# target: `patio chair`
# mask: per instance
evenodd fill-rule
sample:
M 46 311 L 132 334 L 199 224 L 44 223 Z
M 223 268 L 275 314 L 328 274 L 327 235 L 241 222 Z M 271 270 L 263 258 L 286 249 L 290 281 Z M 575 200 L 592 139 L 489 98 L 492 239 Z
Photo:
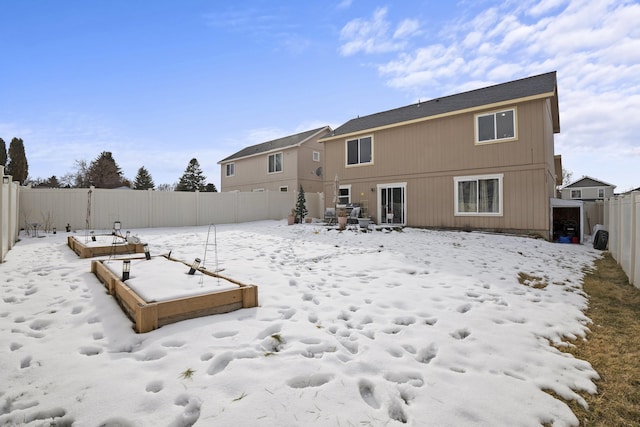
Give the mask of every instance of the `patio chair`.
M 360 216 L 361 208 L 359 207 L 354 207 L 351 211 L 347 219 L 347 223 L 350 224 L 358 224 L 358 219 Z
M 336 212 L 335 208 L 326 208 L 325 211 L 324 218 L 324 222 L 328 225 L 332 225 L 337 223 L 336 216 Z

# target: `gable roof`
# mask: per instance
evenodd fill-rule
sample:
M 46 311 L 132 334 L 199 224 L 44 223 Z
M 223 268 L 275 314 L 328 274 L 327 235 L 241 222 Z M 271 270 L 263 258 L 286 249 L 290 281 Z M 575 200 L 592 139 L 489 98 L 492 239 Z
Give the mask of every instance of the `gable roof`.
M 594 178 L 587 176 L 583 176 L 583 177 L 566 185 L 561 188 L 574 188 L 597 187 L 608 186 L 610 187 L 615 188 L 616 186 Z
M 544 98 L 551 98 L 553 129 L 555 133 L 560 132 L 556 71 L 457 94 L 439 98 L 353 119 L 335 129 L 329 137 L 321 138 L 321 142 L 344 136 L 382 128 L 402 125 L 431 119 L 450 114 L 479 109 L 484 107 L 505 105 L 520 101 Z
M 280 138 L 247 147 L 229 156 L 218 162 L 218 164 L 230 161 L 262 154 L 273 151 L 299 146 L 310 139 L 322 133 L 327 133 L 331 131 L 331 129 L 328 125 L 323 127 L 319 128 Z

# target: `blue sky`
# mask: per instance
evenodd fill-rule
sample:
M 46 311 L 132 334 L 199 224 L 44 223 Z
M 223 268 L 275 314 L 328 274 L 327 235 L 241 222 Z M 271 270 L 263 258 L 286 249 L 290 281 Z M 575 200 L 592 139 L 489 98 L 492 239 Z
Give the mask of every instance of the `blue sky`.
M 192 157 L 197 158 L 209 182 L 220 184 L 218 161 L 244 147 L 324 125 L 336 127 L 354 117 L 550 71 L 558 71 L 561 134 L 556 135 L 556 150 L 574 180 L 586 175 L 617 185 L 617 192 L 640 186 L 640 5 L 637 1 L 567 0 L 374 2 L 361 0 L 323 1 L 206 1 L 120 0 L 72 1 L 0 0 L 0 136 L 8 144 L 13 137 L 23 138 L 31 177 L 61 176 L 73 170 L 75 160 L 93 160 L 103 151 L 110 151 L 127 178 L 133 179 L 141 165 L 149 170 L 156 184 L 176 183 Z

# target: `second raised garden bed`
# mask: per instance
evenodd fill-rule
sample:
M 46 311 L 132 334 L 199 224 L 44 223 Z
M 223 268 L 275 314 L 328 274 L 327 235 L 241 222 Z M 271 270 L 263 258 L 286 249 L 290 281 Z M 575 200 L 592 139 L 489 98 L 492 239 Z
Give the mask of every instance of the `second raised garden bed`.
M 81 238 L 78 236 L 68 236 L 67 241 L 68 245 L 73 251 L 77 253 L 80 258 L 90 258 L 100 256 L 106 256 L 130 254 L 141 253 L 145 251 L 142 243 L 129 243 L 122 238 L 109 235 L 96 236 L 96 241 L 91 240 L 91 238 Z

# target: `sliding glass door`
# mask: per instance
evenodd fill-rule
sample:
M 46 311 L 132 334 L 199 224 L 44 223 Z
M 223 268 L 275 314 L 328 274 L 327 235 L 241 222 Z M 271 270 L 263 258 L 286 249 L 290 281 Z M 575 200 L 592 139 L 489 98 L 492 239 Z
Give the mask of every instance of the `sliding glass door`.
M 383 224 L 387 223 L 392 224 L 406 225 L 406 183 L 397 183 L 393 184 L 378 184 L 378 213 L 379 223 Z

